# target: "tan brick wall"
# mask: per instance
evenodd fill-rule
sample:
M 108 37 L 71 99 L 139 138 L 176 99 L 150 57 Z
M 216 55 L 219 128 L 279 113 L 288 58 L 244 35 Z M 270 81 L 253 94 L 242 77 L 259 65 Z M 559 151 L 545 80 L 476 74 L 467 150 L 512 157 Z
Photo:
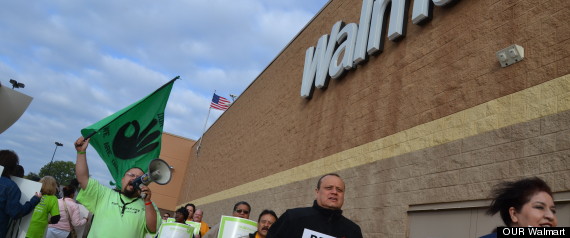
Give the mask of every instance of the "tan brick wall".
M 165 185 L 159 185 L 155 183 L 151 183 L 149 186 L 152 191 L 152 200 L 162 211 L 160 212 L 169 211 L 175 211 L 181 196 L 181 192 L 185 186 L 184 179 L 187 173 L 188 161 L 191 149 L 195 142 L 196 141 L 167 133 L 162 133 L 162 142 L 160 158 L 167 162 L 170 166 L 174 168 L 170 182 Z M 175 215 L 171 213 L 172 216 Z
M 192 151 L 189 164 L 193 169 L 186 177 L 179 204 L 194 201 L 204 208 L 206 221 L 214 225 L 222 214 L 230 214 L 234 202 L 245 200 L 253 205 L 253 220 L 263 208 L 272 208 L 281 213 L 287 208 L 310 205 L 316 178 L 325 172 L 340 171 L 347 183 L 346 215 L 361 225 L 366 237 L 405 237 L 407 230 L 407 210 L 409 205 L 483 199 L 497 181 L 535 175 L 543 177 L 558 191 L 568 191 L 569 122 L 567 118 L 570 107 L 570 27 L 567 20 L 570 10 L 570 1 L 518 1 L 496 0 L 460 1 L 449 7 L 435 8 L 432 21 L 419 27 L 408 22 L 407 36 L 399 42 L 386 42 L 383 53 L 369 58 L 368 62 L 349 72 L 340 80 L 332 80 L 326 90 L 316 89 L 311 101 L 299 97 L 305 52 L 322 34 L 329 34 L 331 26 L 338 20 L 358 23 L 361 1 L 333 0 L 268 67 L 206 133 L 198 157 Z M 515 43 L 525 48 L 525 60 L 502 69 L 494 56 L 496 51 Z
M 460 1 L 447 8 L 435 8 L 432 21 L 422 26 L 408 24 L 406 37 L 398 42 L 387 41 L 383 53 L 369 58 L 368 62 L 347 74 L 340 80 L 332 80 L 326 90 L 316 89 L 312 100 L 301 99 L 299 95 L 305 50 L 314 45 L 321 35 L 328 34 L 335 21 L 358 22 L 361 2 L 352 0 L 333 0 L 270 65 L 240 97 L 232 107 L 205 134 L 199 159 L 192 159 L 193 167 L 202 168 L 186 178 L 193 190 L 184 196 L 184 200 L 191 200 L 304 164 L 454 113 L 569 73 L 569 25 L 563 22 L 569 12 L 570 1 Z M 514 43 L 521 45 L 525 48 L 526 59 L 510 67 L 501 68 L 494 55 L 496 51 Z M 209 178 L 206 182 L 199 178 Z M 224 146 L 218 146 L 221 140 Z

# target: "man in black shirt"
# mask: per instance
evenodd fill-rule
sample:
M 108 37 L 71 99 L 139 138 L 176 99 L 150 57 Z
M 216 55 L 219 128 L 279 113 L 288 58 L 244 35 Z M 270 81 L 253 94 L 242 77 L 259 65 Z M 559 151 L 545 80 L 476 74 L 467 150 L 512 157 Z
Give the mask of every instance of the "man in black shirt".
M 270 227 L 267 238 L 283 238 L 300 237 L 314 235 L 318 237 L 328 236 L 342 238 L 362 238 L 362 234 L 359 226 L 342 215 L 342 208 L 344 201 L 345 184 L 338 174 L 326 174 L 319 179 L 316 190 L 316 199 L 313 203 L 312 207 L 289 209 Z

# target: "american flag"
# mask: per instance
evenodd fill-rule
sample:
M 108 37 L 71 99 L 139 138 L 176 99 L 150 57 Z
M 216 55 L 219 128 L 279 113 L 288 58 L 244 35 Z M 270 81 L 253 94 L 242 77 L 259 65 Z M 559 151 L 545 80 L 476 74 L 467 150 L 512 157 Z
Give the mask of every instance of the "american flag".
M 224 110 L 228 109 L 231 104 L 231 103 L 229 100 L 214 93 L 210 107 L 216 109 L 226 111 Z

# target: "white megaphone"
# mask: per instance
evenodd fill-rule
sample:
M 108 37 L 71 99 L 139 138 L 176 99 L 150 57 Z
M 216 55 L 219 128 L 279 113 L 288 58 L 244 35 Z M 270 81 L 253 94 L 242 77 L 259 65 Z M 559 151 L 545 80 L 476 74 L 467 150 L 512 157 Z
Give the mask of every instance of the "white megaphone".
M 140 189 L 141 184 L 148 185 L 152 182 L 162 185 L 169 183 L 171 179 L 172 174 L 170 166 L 162 159 L 153 159 L 149 165 L 148 172 L 137 178 L 132 182 L 133 188 Z

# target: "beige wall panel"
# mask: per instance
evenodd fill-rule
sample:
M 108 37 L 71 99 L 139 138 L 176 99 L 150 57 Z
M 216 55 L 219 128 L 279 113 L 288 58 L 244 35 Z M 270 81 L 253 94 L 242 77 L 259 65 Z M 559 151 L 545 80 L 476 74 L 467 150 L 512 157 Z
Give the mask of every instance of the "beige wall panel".
M 174 211 L 179 202 L 181 191 L 187 189 L 184 183 L 184 179 L 186 175 L 191 149 L 195 141 L 185 138 L 167 133 L 163 133 L 162 138 L 162 144 L 160 158 L 166 161 L 170 166 L 174 168 L 171 180 L 167 185 L 159 185 L 152 182 L 149 187 L 152 191 L 152 199 L 159 208 L 171 211 Z

